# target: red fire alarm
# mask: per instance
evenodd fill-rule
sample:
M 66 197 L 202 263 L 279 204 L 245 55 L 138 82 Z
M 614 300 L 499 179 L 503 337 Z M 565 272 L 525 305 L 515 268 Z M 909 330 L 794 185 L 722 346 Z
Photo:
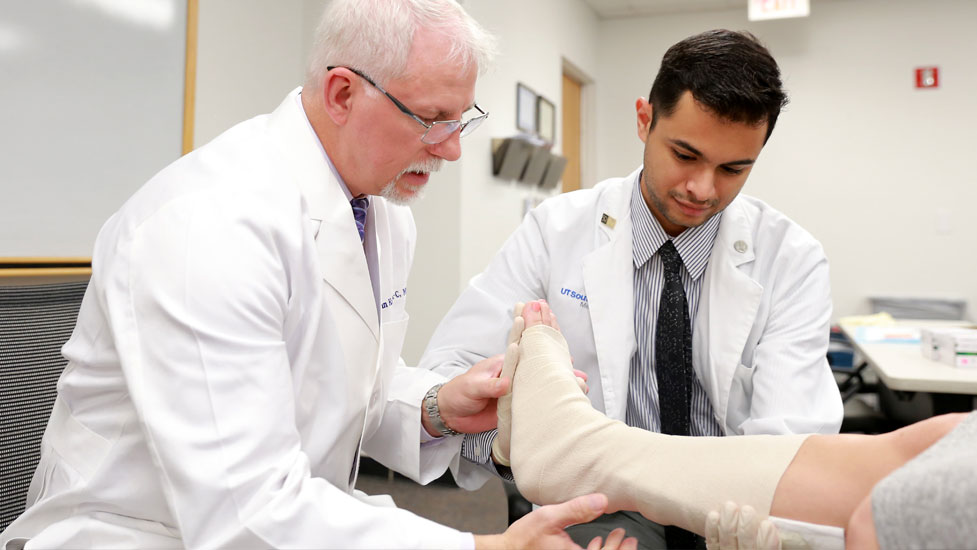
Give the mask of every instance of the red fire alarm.
M 920 67 L 915 69 L 915 83 L 917 89 L 923 89 L 938 88 L 939 84 L 939 72 L 938 67 Z

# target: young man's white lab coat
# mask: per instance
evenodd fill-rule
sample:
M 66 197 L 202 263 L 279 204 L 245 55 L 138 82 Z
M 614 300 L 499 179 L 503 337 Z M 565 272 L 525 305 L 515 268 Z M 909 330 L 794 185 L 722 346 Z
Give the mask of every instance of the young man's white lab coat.
M 828 264 L 820 244 L 798 225 L 757 199 L 740 195 L 725 210 L 704 276 L 693 334 L 693 365 L 725 434 L 838 433 L 843 412 L 838 388 L 826 360 L 831 310 Z M 634 350 L 632 230 L 629 203 L 641 169 L 627 177 L 604 181 L 592 189 L 565 194 L 545 201 L 529 214 L 482 274 L 475 276 L 439 326 L 422 359 L 420 365 L 453 376 L 482 358 L 503 351 L 514 302 L 547 299 L 569 344 L 575 367 L 588 374 L 589 396 L 595 408 L 622 422 L 626 413 L 630 363 Z

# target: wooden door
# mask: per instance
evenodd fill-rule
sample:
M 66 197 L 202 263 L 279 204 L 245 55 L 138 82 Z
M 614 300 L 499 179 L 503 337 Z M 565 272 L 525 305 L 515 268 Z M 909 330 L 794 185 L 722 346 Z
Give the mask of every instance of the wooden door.
M 582 86 L 580 82 L 564 73 L 562 91 L 562 154 L 568 159 L 562 178 L 562 193 L 581 189 L 581 90 Z

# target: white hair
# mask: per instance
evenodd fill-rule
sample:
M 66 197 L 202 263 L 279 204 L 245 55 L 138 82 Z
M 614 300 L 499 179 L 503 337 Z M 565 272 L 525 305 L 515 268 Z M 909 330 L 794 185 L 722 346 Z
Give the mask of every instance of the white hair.
M 467 69 L 473 65 L 482 73 L 496 53 L 495 39 L 454 0 L 332 0 L 324 12 L 317 28 L 305 86 L 318 90 L 329 66 L 347 66 L 364 72 L 381 85 L 404 74 L 415 32 L 419 29 L 437 30 L 450 38 L 452 46 L 444 61 L 458 62 Z

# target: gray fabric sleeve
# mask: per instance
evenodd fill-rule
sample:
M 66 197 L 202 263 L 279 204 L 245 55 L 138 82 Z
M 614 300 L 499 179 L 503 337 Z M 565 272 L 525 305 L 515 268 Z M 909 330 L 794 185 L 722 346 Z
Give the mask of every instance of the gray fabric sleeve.
M 948 434 L 918 456 L 879 482 L 872 491 L 872 511 L 879 544 L 883 550 L 908 548 L 921 549 L 977 548 L 977 412 L 973 412 Z

